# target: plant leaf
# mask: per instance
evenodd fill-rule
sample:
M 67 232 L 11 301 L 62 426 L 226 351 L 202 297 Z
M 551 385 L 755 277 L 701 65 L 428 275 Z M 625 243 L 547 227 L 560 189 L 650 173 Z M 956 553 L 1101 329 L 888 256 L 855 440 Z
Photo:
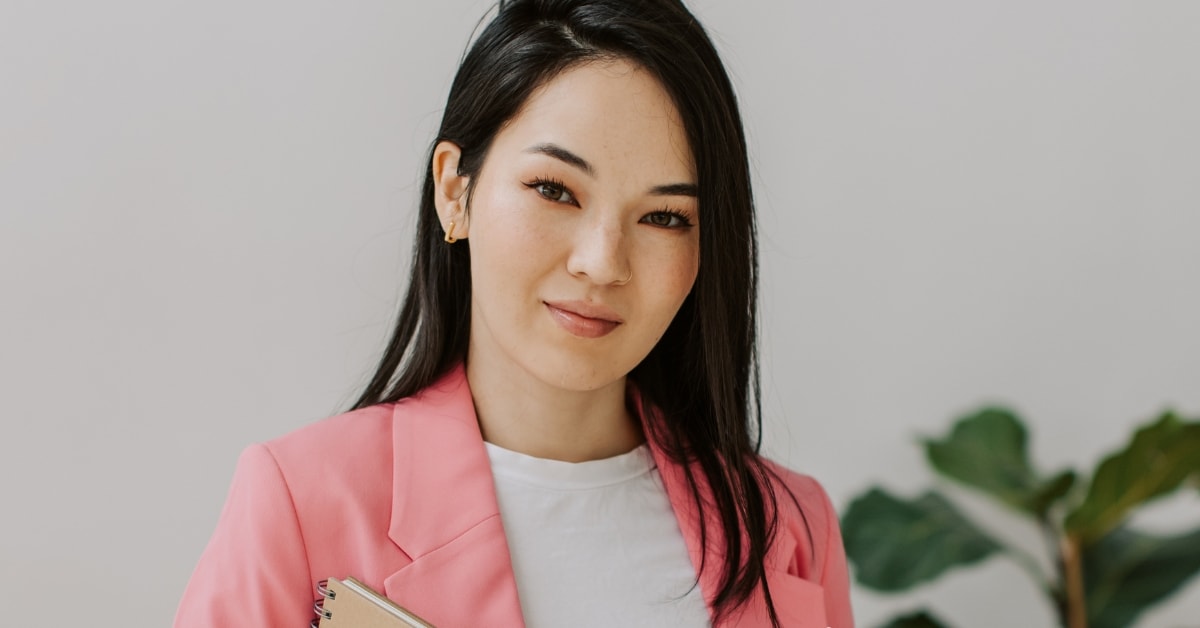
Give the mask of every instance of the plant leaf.
M 927 611 L 923 610 L 911 614 L 894 618 L 888 623 L 879 628 L 948 628 L 948 624 L 941 622 L 938 618 Z
M 977 562 L 1002 549 L 998 543 L 977 528 L 940 494 L 929 492 L 915 500 L 905 501 L 894 497 L 879 488 L 874 488 L 852 501 L 842 521 L 842 529 L 847 555 L 854 565 L 857 579 L 863 585 L 881 591 L 901 591 L 936 577 L 948 569 Z
M 943 440 L 927 439 L 923 441 L 928 461 L 938 472 L 952 479 L 981 490 L 1010 506 L 1040 516 L 1053 500 L 1062 497 L 1071 486 L 1063 487 L 1066 474 L 1060 474 L 1043 485 L 1029 462 L 1027 452 L 1027 432 L 1020 419 L 1010 410 L 992 407 L 983 409 L 960 419 L 955 423 L 950 434 Z
M 1083 503 L 1066 517 L 1065 526 L 1067 531 L 1078 536 L 1086 544 L 1100 538 L 1118 526 L 1133 508 L 1172 491 L 1190 477 L 1200 472 L 1200 422 L 1185 423 L 1172 413 L 1167 411 L 1157 421 L 1138 429 L 1128 447 L 1105 458 L 1099 466 Z
M 1045 481 L 1027 497 L 1027 510 L 1041 518 L 1054 503 L 1067 495 L 1073 487 L 1077 479 L 1076 473 L 1071 470 L 1065 470 Z
M 1131 625 L 1140 613 L 1177 590 L 1200 570 L 1200 529 L 1179 536 L 1158 537 L 1123 527 L 1114 530 L 1095 543 L 1084 547 L 1082 555 L 1089 628 L 1121 628 Z

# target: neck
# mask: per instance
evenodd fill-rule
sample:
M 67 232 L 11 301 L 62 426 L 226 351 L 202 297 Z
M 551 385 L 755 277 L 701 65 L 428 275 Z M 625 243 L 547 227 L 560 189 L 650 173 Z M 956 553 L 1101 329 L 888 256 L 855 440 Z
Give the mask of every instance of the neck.
M 573 462 L 602 459 L 628 452 L 644 441 L 639 421 L 627 410 L 624 378 L 599 389 L 586 391 L 563 390 L 541 381 L 521 368 L 505 368 L 468 359 L 466 371 L 479 423 L 484 440 L 506 449 L 537 457 Z

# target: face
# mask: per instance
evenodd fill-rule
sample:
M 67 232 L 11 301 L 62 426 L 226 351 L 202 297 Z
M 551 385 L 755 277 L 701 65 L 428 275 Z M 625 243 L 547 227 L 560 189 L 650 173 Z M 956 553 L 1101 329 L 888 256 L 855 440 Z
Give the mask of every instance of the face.
M 677 110 L 655 78 L 625 61 L 594 62 L 566 70 L 533 94 L 516 117 L 498 133 L 474 184 L 469 207 L 460 218 L 471 254 L 472 298 L 468 360 L 475 366 L 500 369 L 515 376 L 529 376 L 558 388 L 582 391 L 623 384 L 624 378 L 656 345 L 694 284 L 699 261 L 699 231 L 695 168 Z

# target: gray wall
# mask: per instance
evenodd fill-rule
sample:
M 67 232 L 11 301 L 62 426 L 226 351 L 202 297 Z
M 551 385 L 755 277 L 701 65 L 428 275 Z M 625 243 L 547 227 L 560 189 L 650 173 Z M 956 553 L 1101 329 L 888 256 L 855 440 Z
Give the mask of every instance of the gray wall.
M 215 522 L 239 450 L 344 408 L 370 367 L 388 327 L 404 276 L 418 172 L 459 54 L 486 2 L 181 2 L 37 3 L 8 0 L 0 5 L 0 408 L 7 445 L 0 459 L 5 504 L 0 522 L 0 594 L 10 625 L 165 625 Z M 988 401 L 1011 403 L 1033 421 L 1033 454 L 1043 467 L 1090 466 L 1140 421 L 1168 406 L 1200 414 L 1200 246 L 1200 4 L 1193 2 L 696 2 L 692 4 L 716 35 L 740 89 L 757 177 L 763 243 L 765 386 L 770 453 L 823 481 L 840 508 L 872 482 L 911 495 L 933 481 L 912 442 L 915 435 L 943 430 L 952 416 Z M 1013 565 L 996 560 L 916 594 L 891 598 L 855 591 L 856 613 L 864 626 L 925 599 L 964 627 L 1049 626 L 1049 610 Z M 1200 581 L 1140 626 L 1194 625 L 1200 613 Z M 1166 531 L 1200 523 L 1195 494 L 1155 508 L 1143 523 Z M 1004 514 L 986 516 L 997 533 L 1038 550 L 1035 533 Z

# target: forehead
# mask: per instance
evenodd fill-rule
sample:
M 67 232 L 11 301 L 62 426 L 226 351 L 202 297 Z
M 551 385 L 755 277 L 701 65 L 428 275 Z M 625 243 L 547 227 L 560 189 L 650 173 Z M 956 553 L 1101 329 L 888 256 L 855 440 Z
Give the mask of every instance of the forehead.
M 652 184 L 695 181 L 695 169 L 682 121 L 672 99 L 652 74 L 624 60 L 608 60 L 584 63 L 564 70 L 533 92 L 520 111 L 498 135 L 493 148 L 520 151 L 534 145 L 550 143 L 559 145 L 582 157 L 594 166 L 597 179 L 615 178 Z

